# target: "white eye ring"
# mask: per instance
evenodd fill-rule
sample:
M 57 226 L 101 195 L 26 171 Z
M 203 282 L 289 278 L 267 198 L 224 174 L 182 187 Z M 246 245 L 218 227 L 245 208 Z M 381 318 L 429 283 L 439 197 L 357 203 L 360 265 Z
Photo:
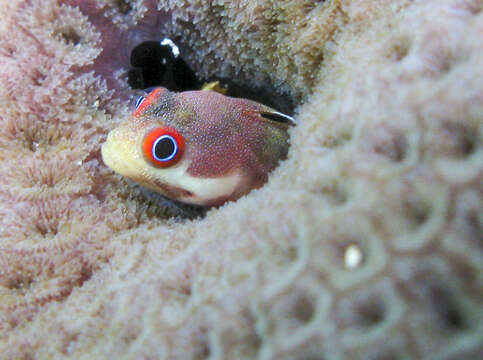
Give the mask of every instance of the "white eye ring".
M 173 136 L 169 135 L 163 135 L 154 141 L 152 148 L 152 157 L 158 161 L 165 162 L 172 160 L 177 154 L 178 152 L 178 145 L 176 140 Z M 163 158 L 159 158 L 156 154 L 156 147 L 159 142 L 165 139 L 170 139 L 174 147 L 172 153 L 168 156 Z
M 138 109 L 140 105 L 144 102 L 145 98 L 144 96 L 139 96 L 136 101 L 135 106 L 136 109 Z

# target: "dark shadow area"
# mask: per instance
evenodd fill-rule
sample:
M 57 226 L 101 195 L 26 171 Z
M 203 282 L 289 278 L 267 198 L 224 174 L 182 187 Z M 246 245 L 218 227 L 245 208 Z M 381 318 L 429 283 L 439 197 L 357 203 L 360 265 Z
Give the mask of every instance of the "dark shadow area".
M 277 93 L 273 88 L 252 88 L 238 84 L 236 79 L 217 78 L 203 79 L 197 78 L 194 72 L 186 63 L 179 52 L 179 48 L 170 39 L 164 39 L 161 41 L 147 41 L 142 43 L 135 47 L 131 53 L 130 60 L 132 68 L 128 71 L 128 84 L 134 89 L 150 89 L 154 87 L 161 86 L 166 88 L 171 91 L 176 91 L 199 90 L 206 83 L 213 81 L 219 81 L 221 86 L 227 88 L 227 96 L 250 99 L 269 106 L 279 111 L 288 115 L 293 115 L 294 104 L 289 96 Z

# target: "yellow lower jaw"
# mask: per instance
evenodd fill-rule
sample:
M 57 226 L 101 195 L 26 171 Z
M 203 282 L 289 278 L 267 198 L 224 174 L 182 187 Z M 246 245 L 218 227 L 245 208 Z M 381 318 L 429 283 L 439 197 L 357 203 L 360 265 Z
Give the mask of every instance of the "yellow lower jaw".
M 105 143 L 102 145 L 101 150 L 102 157 L 105 164 L 114 171 L 124 176 L 131 177 L 137 177 L 142 173 L 144 159 L 140 158 L 135 149 L 135 144 L 133 140 L 126 136 L 123 136 L 122 128 L 117 128 L 109 133 Z

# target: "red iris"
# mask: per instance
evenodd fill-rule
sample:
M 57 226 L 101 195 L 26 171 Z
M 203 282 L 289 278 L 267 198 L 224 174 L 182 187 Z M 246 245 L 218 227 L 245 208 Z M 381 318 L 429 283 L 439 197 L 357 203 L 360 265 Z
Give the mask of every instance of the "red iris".
M 162 128 L 157 128 L 149 132 L 143 140 L 142 148 L 144 156 L 156 167 L 169 167 L 177 163 L 183 155 L 185 142 L 183 136 L 173 128 L 169 127 L 160 127 Z

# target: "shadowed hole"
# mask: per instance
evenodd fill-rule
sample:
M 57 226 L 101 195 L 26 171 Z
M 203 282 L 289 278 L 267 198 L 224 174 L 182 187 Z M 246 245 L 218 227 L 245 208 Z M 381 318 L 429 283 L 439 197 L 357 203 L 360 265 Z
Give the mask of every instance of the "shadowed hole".
M 434 145 L 430 143 L 429 145 L 435 147 L 437 152 L 441 155 L 457 159 L 463 159 L 472 155 L 476 151 L 480 144 L 479 143 L 478 130 L 474 124 L 464 124 L 448 122 L 443 122 L 439 125 L 437 141 Z
M 37 151 L 39 147 L 39 143 L 35 141 L 31 140 L 32 141 L 27 141 L 27 148 L 33 152 L 35 152 Z
M 466 215 L 465 220 L 470 230 L 470 234 L 473 234 L 472 238 L 477 245 L 479 245 L 480 250 L 483 250 L 483 231 L 479 218 L 478 214 L 476 209 L 474 209 L 469 211 Z
M 158 86 L 162 86 L 172 91 L 181 91 L 198 89 L 201 85 L 195 74 L 184 61 L 180 56 L 176 55 L 178 50 L 168 44 L 163 44 L 159 41 L 146 41 L 134 47 L 130 55 L 130 61 L 132 68 L 128 72 L 128 82 L 131 87 L 135 89 L 144 89 Z
M 296 260 L 298 256 L 298 248 L 294 246 L 289 246 L 287 250 L 287 256 L 288 260 L 292 262 Z
M 365 328 L 369 328 L 375 326 L 384 320 L 386 313 L 384 302 L 378 297 L 372 297 L 356 305 L 355 314 L 355 320 L 357 324 L 361 327 Z
M 50 204 L 45 207 L 42 205 L 37 208 L 38 209 L 33 208 L 34 211 L 27 213 L 22 214 L 22 216 L 26 221 L 30 221 L 33 227 L 39 234 L 43 236 L 50 235 L 57 235 L 59 232 L 59 218 L 57 213 L 48 208 Z
M 225 348 L 225 349 L 223 358 L 230 359 L 241 358 L 256 359 L 262 345 L 262 339 L 257 332 L 255 323 L 256 321 L 256 317 L 248 307 L 244 307 L 239 314 L 242 316 L 231 318 L 224 324 L 223 329 L 220 335 L 220 342 L 223 344 L 231 344 Z M 236 319 L 233 323 L 232 319 Z
M 321 192 L 328 201 L 329 205 L 334 206 L 340 206 L 347 202 L 349 195 L 345 187 L 341 185 L 340 181 L 336 181 L 329 184 L 322 186 Z
M 395 61 L 395 62 L 399 62 L 401 61 L 408 55 L 410 47 L 410 40 L 407 38 L 404 37 L 397 39 L 390 43 L 389 48 L 386 55 L 389 59 Z
M 395 162 L 400 162 L 405 158 L 407 151 L 408 144 L 406 138 L 402 135 L 398 134 L 400 135 L 392 136 L 382 141 L 375 143 L 373 148 L 374 152 L 384 156 Z
M 440 156 L 456 159 L 464 159 L 476 152 L 481 145 L 481 140 L 479 136 L 479 130 L 476 121 L 469 120 L 465 123 L 457 123 L 449 121 L 439 120 L 431 122 L 430 126 L 437 132 L 429 137 L 426 146 L 431 153 Z
M 426 223 L 430 217 L 432 209 L 430 204 L 422 199 L 409 196 L 406 200 L 405 207 L 405 214 L 410 226 L 414 229 L 420 227 Z
M 210 356 L 211 352 L 210 347 L 207 341 L 203 342 L 202 342 L 198 348 L 196 359 L 206 359 Z
M 209 338 L 208 329 L 204 328 L 200 328 L 197 334 L 197 339 L 195 342 L 195 348 L 194 359 L 199 360 L 203 360 L 209 358 L 211 354 L 211 347 L 209 342 Z
M 115 3 L 120 13 L 124 15 L 127 15 L 133 8 L 131 4 L 131 1 L 127 0 L 116 0 Z
M 16 290 L 25 291 L 29 289 L 31 285 L 34 281 L 32 277 L 20 274 L 17 275 L 12 277 L 7 278 L 3 282 L 5 287 L 11 290 Z
M 80 287 L 81 286 L 87 281 L 88 281 L 92 278 L 93 274 L 93 270 L 91 266 L 85 265 L 81 268 L 81 269 L 78 275 L 79 275 L 79 277 L 76 283 L 76 285 Z
M 72 27 L 66 27 L 66 28 L 58 30 L 58 33 L 60 37 L 65 43 L 70 44 L 75 46 L 76 45 L 80 43 L 82 38 L 78 32 Z
M 198 78 L 195 73 L 183 59 L 184 54 L 179 51 L 183 44 L 175 44 L 171 39 L 163 38 L 143 42 L 134 47 L 130 55 L 130 63 L 132 67 L 127 71 L 128 83 L 132 89 L 148 89 L 152 87 L 161 86 L 171 91 L 199 90 L 204 84 L 214 81 L 219 81 L 222 87 L 226 87 L 228 96 L 253 100 L 269 106 L 286 115 L 292 115 L 294 108 L 293 100 L 287 95 L 277 93 L 274 87 L 268 85 L 258 88 L 248 87 L 231 78 Z M 193 26 L 190 22 L 186 26 Z
M 179 290 L 179 294 L 184 295 L 182 296 L 188 297 L 192 295 L 192 288 L 191 283 L 187 283 L 182 285 L 178 288 Z
M 307 14 L 313 10 L 318 4 L 323 3 L 327 0 L 317 0 L 315 1 L 303 2 L 303 10 L 305 14 Z
M 436 312 L 439 318 L 448 330 L 453 331 L 461 331 L 467 329 L 468 325 L 466 317 L 463 311 L 457 303 L 454 296 L 449 289 L 438 286 L 432 286 L 430 289 L 430 298 L 433 303 Z
M 375 349 L 374 349 L 372 354 L 368 355 L 367 358 L 373 360 L 394 360 L 405 359 L 408 357 L 400 350 L 388 348 L 377 348 Z
M 352 140 L 353 136 L 352 130 L 346 130 L 342 131 L 338 134 L 333 136 L 329 136 L 323 140 L 323 144 L 322 145 L 327 147 L 330 148 L 336 148 L 341 146 Z
M 262 346 L 262 339 L 256 331 L 251 331 L 244 340 L 243 343 L 248 349 L 246 351 L 250 353 L 255 358 L 259 351 Z
M 65 126 L 61 126 L 50 124 L 44 124 L 35 123 L 35 121 L 30 119 L 25 122 L 13 125 L 7 123 L 5 130 L 10 136 L 17 139 L 21 143 L 23 147 L 35 153 L 40 148 L 47 148 L 58 144 L 62 139 L 71 140 L 73 129 Z
M 462 195 L 458 201 L 456 208 L 456 212 L 452 221 L 452 232 L 456 234 L 460 238 L 462 242 L 467 243 L 476 251 L 483 252 L 483 228 L 481 220 L 481 209 L 483 205 L 483 199 L 475 192 L 471 191 Z M 458 244 L 453 244 L 459 247 Z
M 326 349 L 326 343 L 318 336 L 314 336 L 307 341 L 306 341 L 301 345 L 293 349 L 284 355 L 279 357 L 275 357 L 276 359 L 285 360 L 327 360 L 332 358 L 330 357 L 326 357 L 327 350 Z
M 35 69 L 30 73 L 30 77 L 33 85 L 36 86 L 42 86 L 44 82 L 47 77 L 48 76 L 37 69 Z
M 458 156 L 465 157 L 470 156 L 476 150 L 477 146 L 478 138 L 476 129 L 472 129 L 465 127 L 461 129 L 457 135 L 459 138 L 458 142 L 459 144 L 459 150 L 456 155 Z
M 463 3 L 462 6 L 463 7 L 473 15 L 478 15 L 481 11 L 483 7 L 483 6 L 480 1 L 470 1 Z
M 315 301 L 313 298 L 306 295 L 301 295 L 303 296 L 298 297 L 295 302 L 292 309 L 292 316 L 298 320 L 303 323 L 307 323 L 311 321 L 314 315 L 316 310 Z
M 41 144 L 41 136 L 40 131 L 35 131 L 35 130 L 31 133 L 27 133 L 21 132 L 23 133 L 17 134 L 23 137 L 22 142 L 24 147 L 28 149 L 32 152 L 36 152 Z
M 76 333 L 72 333 L 65 336 L 63 342 L 62 350 L 61 350 L 63 354 L 68 355 L 70 355 L 73 351 L 73 349 L 78 340 L 80 334 Z
M 53 223 L 37 222 L 34 225 L 40 235 L 45 236 L 49 234 L 52 235 L 57 235 L 59 230 L 57 224 Z

